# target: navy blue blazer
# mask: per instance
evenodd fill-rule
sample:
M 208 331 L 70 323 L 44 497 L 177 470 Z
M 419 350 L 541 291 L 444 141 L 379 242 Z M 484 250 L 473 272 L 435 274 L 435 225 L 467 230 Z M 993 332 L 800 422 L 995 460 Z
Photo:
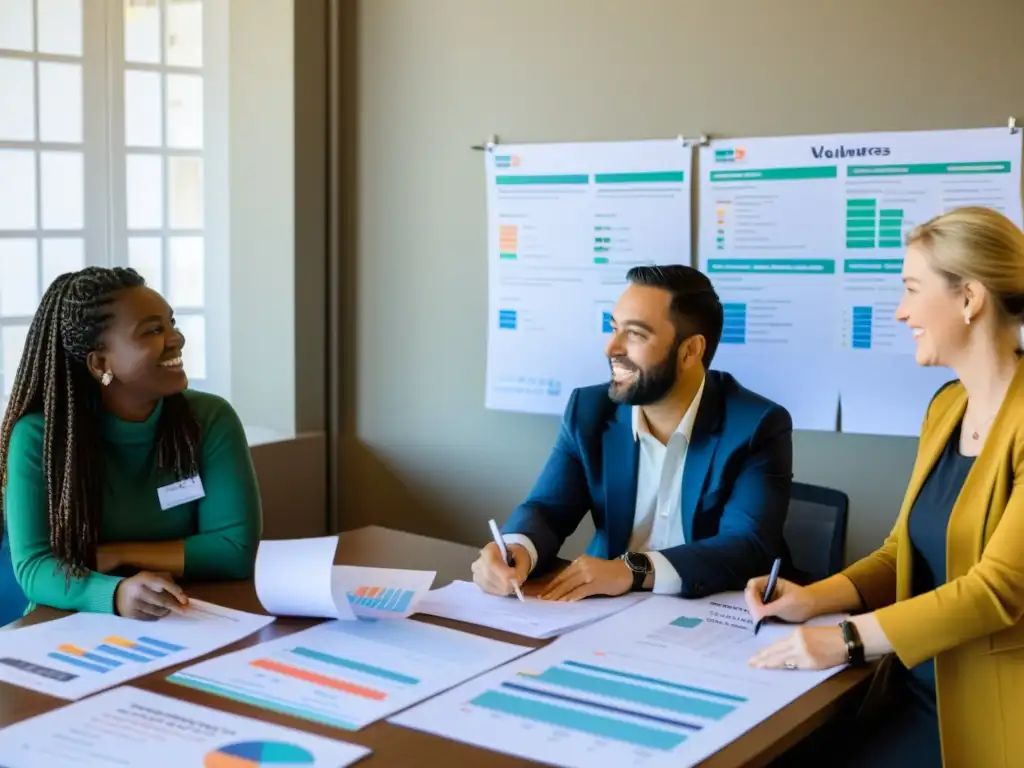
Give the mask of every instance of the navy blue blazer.
M 743 589 L 750 578 L 768 573 L 775 557 L 786 557 L 783 536 L 792 480 L 792 421 L 788 410 L 741 386 L 730 374 L 709 370 L 685 459 L 681 497 L 685 544 L 661 551 L 680 574 L 682 597 L 701 597 L 724 591 Z M 502 532 L 527 535 L 537 549 L 539 571 L 552 566 L 565 539 L 572 534 L 589 510 L 597 530 L 586 551 L 589 555 L 610 560 L 623 554 L 631 536 L 635 515 L 639 446 L 633 435 L 631 406 L 614 404 L 605 384 L 572 391 L 555 445 L 528 498 L 515 510 Z

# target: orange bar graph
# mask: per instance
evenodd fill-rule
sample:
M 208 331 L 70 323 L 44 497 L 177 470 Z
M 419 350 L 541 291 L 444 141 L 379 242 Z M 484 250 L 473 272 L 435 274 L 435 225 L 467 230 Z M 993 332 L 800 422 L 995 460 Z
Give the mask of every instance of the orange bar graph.
M 380 587 L 360 586 L 354 590 L 353 594 L 358 598 L 366 597 L 373 598 L 383 593 L 385 587 Z
M 384 701 L 387 697 L 387 693 L 357 685 L 281 663 L 268 659 L 258 659 L 250 662 L 250 665 L 263 670 L 270 671 L 317 685 L 375 701 Z
M 75 656 L 81 657 L 85 655 L 87 651 L 70 644 L 63 644 L 58 646 L 59 651 Z
M 104 642 L 113 645 L 125 648 L 134 648 L 136 644 L 129 640 L 115 636 L 110 636 L 105 639 Z
M 503 225 L 499 227 L 499 250 L 503 253 L 512 253 L 517 250 L 518 240 L 518 227 L 514 225 Z

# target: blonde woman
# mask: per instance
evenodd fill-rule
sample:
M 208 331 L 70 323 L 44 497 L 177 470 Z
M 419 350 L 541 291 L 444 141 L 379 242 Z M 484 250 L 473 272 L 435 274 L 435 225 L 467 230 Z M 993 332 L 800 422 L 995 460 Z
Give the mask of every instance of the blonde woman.
M 904 294 L 896 316 L 909 327 L 917 344 L 916 361 L 922 365 L 950 367 L 958 378 L 937 392 L 925 415 L 914 469 L 895 527 L 881 548 L 838 575 L 805 587 L 782 581 L 767 606 L 759 599 L 767 579 L 752 579 L 745 594 L 753 617 L 774 616 L 793 622 L 835 612 L 857 614 L 839 626 L 802 627 L 750 659 L 755 667 L 790 669 L 823 668 L 893 655 L 897 661 L 889 712 L 866 731 L 858 731 L 851 765 L 900 765 L 984 768 L 1024 766 L 1024 371 L 1020 351 L 1024 300 L 1024 233 L 1000 213 L 982 207 L 955 209 L 912 230 L 903 266 Z

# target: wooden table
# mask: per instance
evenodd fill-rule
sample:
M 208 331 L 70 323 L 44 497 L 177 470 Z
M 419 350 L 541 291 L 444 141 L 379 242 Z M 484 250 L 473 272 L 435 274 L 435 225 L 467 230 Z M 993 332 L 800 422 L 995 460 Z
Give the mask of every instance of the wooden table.
M 185 700 L 367 746 L 374 753 L 359 765 L 399 766 L 446 765 L 450 766 L 485 765 L 494 768 L 535 764 L 380 721 L 358 732 L 343 731 L 238 703 L 166 682 L 166 676 L 188 664 L 164 669 L 130 682 L 135 686 Z M 766 765 L 824 724 L 868 682 L 869 671 L 848 669 L 826 681 L 700 764 L 706 768 Z M 372 526 L 341 535 L 337 562 L 355 565 L 437 570 L 436 586 L 442 586 L 456 579 L 470 579 L 470 565 L 477 555 L 476 548 Z M 68 702 L 0 682 L 0 728 L 63 705 Z M 240 610 L 262 613 L 252 582 L 187 585 L 191 596 Z M 222 654 L 307 628 L 319 621 L 280 618 L 258 633 L 210 655 Z M 437 617 L 416 616 L 416 619 L 522 645 L 541 647 L 547 643 Z M 25 626 L 57 618 L 64 613 L 41 607 L 13 626 Z

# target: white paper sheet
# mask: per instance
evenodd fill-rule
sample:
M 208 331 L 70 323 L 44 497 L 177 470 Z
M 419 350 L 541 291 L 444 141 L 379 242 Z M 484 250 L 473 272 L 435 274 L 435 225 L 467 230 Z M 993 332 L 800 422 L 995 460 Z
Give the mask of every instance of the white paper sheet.
M 251 614 L 192 599 L 186 616 L 172 615 L 154 622 L 129 619 L 109 614 L 79 613 L 40 624 L 0 633 L 0 681 L 27 688 L 65 699 L 77 699 L 163 668 L 185 662 L 240 640 L 274 621 L 273 617 Z
M 335 621 L 231 654 L 217 657 L 181 670 L 168 678 L 172 682 L 274 711 L 344 729 L 356 730 L 530 651 L 530 648 L 504 643 L 421 622 Z
M 303 539 L 262 541 L 257 554 L 255 579 L 257 596 L 268 614 L 353 620 L 359 618 L 397 619 L 409 617 L 432 584 L 437 572 L 333 565 L 339 537 L 330 536 Z
M 692 149 L 677 139 L 642 141 L 501 145 L 485 154 L 488 206 L 489 310 L 485 406 L 494 409 L 561 415 L 572 389 L 609 380 L 609 368 L 603 353 L 610 331 L 610 314 L 626 284 L 626 272 L 635 265 L 691 264 L 691 179 Z
M 331 576 L 338 544 L 338 536 L 321 537 L 289 540 L 265 540 L 260 542 L 255 565 L 255 583 L 257 595 L 264 609 L 270 614 L 324 618 L 355 618 L 347 601 L 336 601 Z
M 559 639 L 550 645 L 391 718 L 390 722 L 489 749 L 560 766 L 627 765 L 636 768 L 694 766 L 837 671 L 772 671 L 752 669 L 746 663 L 751 653 L 791 632 L 793 628 L 766 624 L 755 638 L 751 627 L 734 620 L 743 596 L 732 593 L 703 601 L 658 596 Z
M 344 768 L 371 754 L 369 749 L 163 696 L 128 685 L 23 721 L 0 731 L 0 759 L 6 768 L 38 768 L 72 766 L 79 768 L 183 768 L 188 765 L 208 768 L 238 768 L 242 766 L 276 766 Z
M 941 384 L 955 377 L 949 369 L 917 366 L 911 332 L 894 317 L 903 292 L 901 275 L 906 233 L 918 224 L 956 207 L 977 205 L 998 209 L 1021 227 L 1021 135 L 1005 128 L 747 138 L 713 141 L 700 153 L 699 265 L 714 282 L 724 306 L 724 330 L 714 367 L 731 372 L 742 384 L 788 408 L 797 429 L 835 430 L 841 402 L 842 432 L 917 436 L 928 401 Z
M 418 612 L 488 627 L 527 637 L 542 639 L 550 638 L 612 615 L 648 598 L 648 594 L 632 593 L 612 598 L 589 598 L 576 602 L 547 601 L 530 597 L 523 602 L 514 597 L 499 597 L 485 593 L 472 582 L 456 581 L 445 587 L 429 592 L 419 605 Z

